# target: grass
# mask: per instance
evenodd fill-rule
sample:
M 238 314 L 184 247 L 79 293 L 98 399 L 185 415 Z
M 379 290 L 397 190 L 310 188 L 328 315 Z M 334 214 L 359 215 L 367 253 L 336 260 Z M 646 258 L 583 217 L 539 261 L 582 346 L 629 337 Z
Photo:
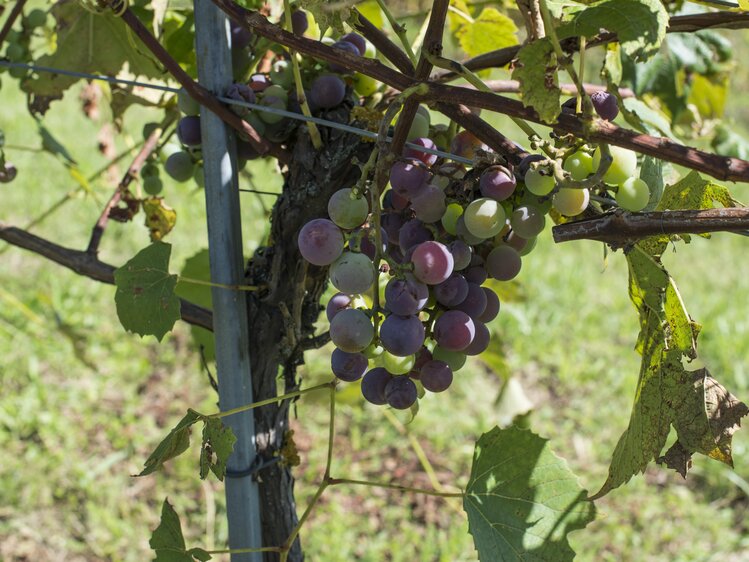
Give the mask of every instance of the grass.
M 0 446 L 5 453 L 0 472 L 0 560 L 141 561 L 151 557 L 147 541 L 158 520 L 160 504 L 167 495 L 182 518 L 188 545 L 221 548 L 226 540 L 222 487 L 213 481 L 199 482 L 196 447 L 154 477 L 133 478 L 152 449 L 189 407 L 210 413 L 217 402 L 182 324 L 161 344 L 124 333 L 115 317 L 112 287 L 99 285 L 15 248 L 0 254 Z M 566 459 L 588 490 L 594 491 L 605 479 L 611 452 L 627 423 L 639 365 L 633 346 L 638 329 L 635 311 L 627 299 L 626 267 L 621 252 L 604 259 L 601 245 L 585 242 L 554 246 L 547 231 L 524 264 L 520 284 L 505 292 L 502 312 L 492 325 L 494 350 L 505 359 L 493 364 L 516 378 L 535 407 L 528 423 Z M 581 561 L 748 560 L 749 449 L 746 431 L 737 433 L 734 443 L 735 472 L 699 456 L 689 481 L 655 466 L 598 502 L 600 517 L 587 530 L 570 536 Z M 336 486 L 327 490 L 301 535 L 311 561 L 475 561 L 476 557 L 459 502 L 374 488 Z M 748 397 L 749 324 L 744 308 L 749 266 L 741 259 L 749 240 L 730 234 L 675 247 L 665 259 L 694 318 L 705 326 L 699 341 L 701 360 L 738 397 Z M 496 401 L 502 378 L 483 362 L 473 361 L 459 373 L 451 391 L 428 397 L 408 430 L 422 444 L 442 486 L 465 486 L 476 438 L 507 417 Z M 406 435 L 377 408 L 362 404 L 354 384 L 339 391 L 333 476 L 397 482 L 422 489 L 432 486 Z M 20 225 L 77 186 L 63 165 L 51 155 L 10 149 L 7 154 L 19 167 L 19 178 L 2 187 L 3 203 L 0 219 Z M 293 428 L 302 463 L 295 471 L 300 512 L 315 491 L 325 464 L 328 415 L 325 393 L 313 393 L 299 401 Z M 44 120 L 51 132 L 67 143 L 81 170 L 89 174 L 107 162 L 96 150 L 98 124 L 82 117 L 73 91 Z M 99 180 L 90 195 L 76 199 L 34 231 L 69 246 L 81 248 L 112 186 Z M 174 246 L 173 269 L 205 245 L 202 194 L 168 182 L 164 193 L 179 215 L 177 230 L 168 238 Z M 37 131 L 12 83 L 3 85 L 5 108 L 0 124 L 10 145 L 39 146 Z M 102 245 L 102 259 L 119 265 L 149 241 L 138 217 L 132 224 L 111 224 Z M 266 228 L 259 196 L 243 198 L 248 253 L 261 240 Z M 329 378 L 328 348 L 309 353 L 302 374 L 310 385 Z M 138 139 L 147 112 L 134 112 L 124 136 Z M 263 176 L 263 189 L 278 178 Z

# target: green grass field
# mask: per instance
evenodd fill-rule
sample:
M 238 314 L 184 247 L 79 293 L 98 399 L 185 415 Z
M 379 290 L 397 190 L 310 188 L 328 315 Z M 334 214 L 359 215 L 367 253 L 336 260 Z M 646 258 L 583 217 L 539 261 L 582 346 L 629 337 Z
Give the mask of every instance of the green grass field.
M 144 561 L 151 557 L 147 541 L 158 520 L 161 501 L 167 496 L 180 513 L 189 545 L 221 549 L 226 537 L 222 486 L 212 480 L 199 481 L 196 447 L 153 477 L 133 478 L 152 449 L 189 407 L 210 413 L 217 400 L 191 344 L 188 327 L 181 325 L 160 344 L 125 333 L 116 319 L 113 288 L 84 279 L 28 253 L 0 244 L 0 448 L 0 561 Z M 638 327 L 636 313 L 627 296 L 626 266 L 621 252 L 604 259 L 602 245 L 586 242 L 554 246 L 548 230 L 523 266 L 519 284 L 503 290 L 507 297 L 492 327 L 500 374 L 477 360 L 461 370 L 449 392 L 428 397 L 407 432 L 422 446 L 440 484 L 448 488 L 467 483 L 475 439 L 507 417 L 496 401 L 504 374 L 515 376 L 535 407 L 529 419 L 530 428 L 548 438 L 591 492 L 603 483 L 612 451 L 627 423 L 640 362 L 633 349 Z M 570 537 L 582 561 L 749 561 L 749 438 L 744 430 L 734 440 L 735 471 L 699 456 L 689 480 L 655 466 L 598 502 L 599 517 L 589 528 Z M 301 535 L 312 562 L 373 561 L 472 561 L 477 559 L 459 502 L 376 489 L 339 486 L 327 490 Z M 693 317 L 704 326 L 699 342 L 701 362 L 738 397 L 749 397 L 749 323 L 745 309 L 749 290 L 748 239 L 728 234 L 675 246 L 665 258 Z M 339 392 L 333 475 L 429 488 L 432 484 L 401 425 L 378 408 L 362 404 L 355 387 Z M 14 83 L 5 81 L 0 129 L 5 132 L 9 158 L 19 166 L 17 181 L 1 187 L 0 219 L 21 226 L 79 186 L 56 156 L 12 147 L 39 147 L 39 136 Z M 293 426 L 302 461 L 296 472 L 300 513 L 314 492 L 325 462 L 329 407 L 323 394 L 302 397 Z M 91 226 L 113 187 L 111 182 L 94 181 L 89 194 L 80 193 L 33 231 L 67 246 L 84 249 Z M 83 117 L 73 91 L 55 106 L 44 124 L 66 145 L 85 177 L 106 163 L 95 146 L 99 125 Z M 172 236 L 174 271 L 206 244 L 202 192 L 167 183 L 164 195 L 180 216 Z M 110 224 L 102 248 L 102 259 L 119 265 L 149 241 L 140 216 L 131 225 Z M 260 241 L 268 224 L 261 211 L 273 198 L 248 195 L 244 202 L 247 254 Z M 329 379 L 328 348 L 309 354 L 302 374 L 309 385 Z M 138 141 L 146 112 L 134 112 L 123 137 Z M 279 178 L 262 176 L 264 189 Z M 737 199 L 749 199 L 739 185 Z

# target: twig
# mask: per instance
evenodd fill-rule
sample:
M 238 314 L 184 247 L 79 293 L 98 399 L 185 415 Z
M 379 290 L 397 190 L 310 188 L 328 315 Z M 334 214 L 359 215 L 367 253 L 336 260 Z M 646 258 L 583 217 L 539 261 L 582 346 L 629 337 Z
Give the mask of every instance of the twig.
M 305 351 L 313 349 L 318 349 L 326 344 L 331 341 L 330 336 L 330 332 L 326 330 L 326 332 L 299 342 L 298 347 L 301 351 Z
M 120 181 L 110 199 L 102 211 L 96 223 L 93 228 L 86 252 L 95 255 L 98 251 L 101 240 L 108 223 L 111 211 L 115 206 L 119 204 L 123 194 L 128 188 L 131 182 L 137 177 L 146 161 L 157 147 L 158 143 L 165 128 L 174 121 L 174 117 L 170 114 L 161 124 L 160 126 L 154 129 Z
M 30 251 L 48 259 L 71 270 L 80 275 L 108 284 L 114 284 L 114 275 L 115 267 L 99 260 L 95 256 L 84 251 L 73 250 L 56 244 L 50 241 L 0 221 L 0 239 L 13 245 Z M 181 299 L 181 318 L 186 322 L 212 331 L 212 312 L 183 299 Z
M 687 147 L 665 138 L 651 136 L 625 129 L 601 120 L 584 121 L 573 115 L 561 114 L 552 128 L 563 134 L 570 133 L 587 141 L 604 142 L 632 150 L 709 174 L 719 179 L 734 181 L 749 181 L 749 162 L 735 158 L 729 158 Z M 301 53 L 330 62 L 334 62 L 368 75 L 394 88 L 403 91 L 415 85 L 415 80 L 374 60 L 364 58 L 342 50 L 333 48 L 316 41 L 291 34 L 270 23 L 261 14 L 242 9 L 229 0 L 211 0 L 235 20 L 251 28 L 254 32 L 282 45 L 292 46 Z M 532 108 L 523 107 L 522 102 L 495 94 L 430 82 L 422 82 L 423 87 L 428 85 L 429 93 L 416 95 L 422 100 L 464 105 L 490 110 L 527 121 L 544 124 Z
M 433 67 L 431 56 L 441 57 L 442 49 L 442 36 L 449 4 L 449 0 L 434 0 L 418 63 L 414 75 L 415 81 L 421 81 L 427 79 Z M 418 108 L 418 101 L 411 99 L 407 99 L 398 118 L 390 148 L 395 155 L 401 154 L 409 132 Z
M 490 90 L 496 93 L 519 93 L 520 89 L 518 81 L 514 80 L 488 80 L 484 82 Z M 577 94 L 577 87 L 572 83 L 560 83 L 559 86 L 562 94 L 572 96 Z M 604 91 L 607 89 L 605 85 L 586 83 L 583 85 L 585 92 L 589 95 L 597 91 Z M 619 88 L 619 93 L 622 98 L 628 98 L 635 97 L 634 91 L 629 88 Z
M 399 38 L 410 61 L 415 65 L 416 63 L 416 57 L 406 36 L 405 27 L 398 23 L 383 0 L 376 0 L 380 8 L 388 20 L 393 30 Z
M 448 498 L 451 497 L 465 497 L 465 493 L 459 492 L 442 492 L 434 490 L 428 490 L 393 484 L 342 478 L 331 478 L 327 481 L 329 485 L 336 485 L 345 484 L 358 485 L 391 489 L 397 490 L 403 492 L 408 492 Z
M 555 242 L 559 243 L 568 241 L 586 239 L 601 241 L 620 247 L 650 236 L 681 234 L 698 234 L 723 231 L 733 232 L 749 230 L 749 208 L 718 208 L 703 210 L 684 210 L 660 212 L 630 213 L 621 210 L 602 216 L 563 224 L 554 227 L 552 231 Z
M 253 127 L 218 101 L 213 93 L 197 83 L 189 76 L 150 32 L 146 26 L 142 24 L 136 15 L 128 7 L 122 15 L 122 19 L 161 63 L 185 89 L 191 97 L 221 118 L 225 122 L 233 128 L 246 136 L 253 148 L 262 154 L 270 154 L 283 163 L 289 163 L 290 155 L 279 146 L 271 143 L 261 137 Z
M 2 46 L 13 25 L 18 17 L 22 12 L 24 6 L 27 0 L 17 0 L 6 21 L 3 27 L 0 31 L 0 47 Z

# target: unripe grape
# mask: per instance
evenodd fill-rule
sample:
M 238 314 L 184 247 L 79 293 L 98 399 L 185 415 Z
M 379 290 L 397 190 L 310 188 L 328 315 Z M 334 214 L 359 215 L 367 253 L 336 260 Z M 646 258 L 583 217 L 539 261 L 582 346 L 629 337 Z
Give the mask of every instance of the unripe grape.
M 620 207 L 633 212 L 637 212 L 643 210 L 648 204 L 650 197 L 650 189 L 646 182 L 639 178 L 631 177 L 619 185 L 616 195 L 616 200 Z
M 571 217 L 578 215 L 584 211 L 587 207 L 590 199 L 590 194 L 588 189 L 580 189 L 562 188 L 553 196 L 553 206 L 560 214 Z
M 612 163 L 604 175 L 602 180 L 611 185 L 619 185 L 629 178 L 636 175 L 637 167 L 637 153 L 617 146 L 609 146 L 609 150 L 612 158 Z M 595 151 L 593 157 L 593 169 L 597 170 L 601 161 L 601 150 L 599 146 Z
M 556 184 L 555 180 L 548 170 L 530 169 L 525 175 L 525 184 L 528 191 L 537 196 L 545 196 L 552 192 Z

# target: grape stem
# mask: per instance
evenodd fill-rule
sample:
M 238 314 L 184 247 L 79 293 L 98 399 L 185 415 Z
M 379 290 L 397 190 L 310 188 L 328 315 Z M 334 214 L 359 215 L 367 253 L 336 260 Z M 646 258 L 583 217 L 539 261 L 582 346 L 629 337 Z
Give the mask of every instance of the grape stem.
M 398 23 L 384 1 L 382 0 L 377 0 L 378 5 L 388 20 L 391 26 L 401 42 L 408 57 L 413 65 L 415 66 L 417 60 L 413 50 L 407 37 L 405 27 Z
M 335 388 L 336 382 L 332 381 L 324 383 L 307 388 L 294 391 L 284 394 L 275 396 L 267 399 L 237 407 L 229 410 L 223 411 L 208 415 L 209 418 L 224 418 L 229 416 L 235 414 L 254 409 L 263 406 L 299 396 L 315 391 L 326 388 Z
M 601 183 L 604 176 L 610 167 L 613 161 L 609 147 L 605 142 L 598 145 L 601 152 L 601 157 L 599 165 L 594 174 L 582 180 L 573 180 L 567 172 L 563 170 L 562 166 L 558 160 L 552 161 L 554 176 L 558 188 L 587 189 L 592 188 Z
M 197 279 L 182 276 L 178 276 L 178 280 L 182 282 L 199 285 L 221 288 L 231 290 L 244 291 L 251 292 L 263 289 L 266 286 L 244 285 L 233 285 L 218 283 Z
M 298 58 L 295 50 L 290 47 L 287 47 L 291 62 L 296 90 L 297 100 L 305 117 L 311 117 L 312 115 L 306 99 Z M 312 144 L 315 149 L 319 151 L 322 147 L 322 140 L 318 129 L 315 123 L 308 121 L 307 126 Z M 292 31 L 293 27 L 292 25 L 290 1 L 284 0 L 284 6 L 285 26 L 287 30 Z

